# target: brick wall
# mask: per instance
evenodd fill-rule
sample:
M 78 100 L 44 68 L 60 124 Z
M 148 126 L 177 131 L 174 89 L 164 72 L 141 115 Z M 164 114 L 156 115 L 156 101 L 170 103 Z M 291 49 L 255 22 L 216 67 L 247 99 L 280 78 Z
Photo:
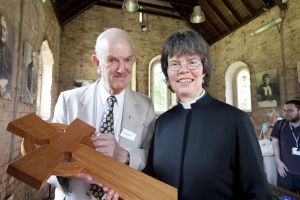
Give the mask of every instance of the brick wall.
M 49 0 L 45 5 L 36 0 L 0 0 L 0 12 L 4 13 L 12 27 L 14 38 L 12 43 L 13 55 L 13 88 L 11 100 L 0 99 L 0 196 L 1 200 L 12 194 L 15 199 L 42 199 L 47 196 L 47 187 L 41 191 L 37 191 L 7 175 L 5 171 L 9 162 L 19 156 L 20 144 L 21 139 L 5 131 L 8 122 L 16 118 L 36 110 L 36 104 L 24 104 L 19 101 L 20 89 L 20 75 L 22 59 L 22 48 L 23 41 L 28 41 L 38 52 L 44 39 L 48 40 L 54 59 L 52 97 L 52 109 L 56 100 L 58 92 L 71 88 L 73 84 L 73 79 L 98 79 L 97 75 L 90 61 L 90 55 L 94 53 L 95 40 L 100 32 L 109 27 L 117 27 L 128 31 L 135 42 L 138 54 L 137 71 L 137 90 L 148 95 L 148 64 L 153 57 L 159 55 L 164 41 L 174 31 L 187 27 L 185 21 L 152 15 L 148 15 L 149 32 L 142 32 L 138 22 L 138 14 L 124 13 L 119 9 L 106 8 L 99 6 L 93 6 L 75 18 L 63 27 L 62 33 Z M 280 12 L 277 7 L 269 11 L 211 46 L 211 52 L 212 60 L 215 65 L 212 75 L 211 85 L 208 89 L 211 94 L 221 100 L 225 101 L 225 82 L 224 75 L 229 65 L 236 61 L 242 61 L 248 64 L 251 73 L 252 101 L 253 111 L 251 115 L 257 131 L 264 120 L 266 109 L 257 109 L 256 92 L 257 87 L 255 77 L 257 73 L 267 70 L 277 68 L 280 74 L 280 90 L 281 106 L 286 99 L 299 95 L 299 89 L 296 70 L 297 62 L 300 62 L 300 16 L 300 4 L 296 4 L 297 0 L 289 0 L 288 8 L 283 25 L 283 30 L 280 35 L 275 27 L 251 38 L 249 33 L 263 24 L 280 16 Z
M 266 112 L 268 108 L 257 108 L 256 92 L 258 85 L 256 85 L 256 74 L 266 70 L 277 69 L 279 74 L 280 100 L 279 110 L 286 100 L 299 95 L 299 89 L 297 77 L 297 62 L 300 62 L 300 3 L 296 0 L 288 0 L 288 7 L 280 34 L 275 25 L 266 31 L 252 37 L 248 34 L 254 30 L 270 21 L 285 15 L 276 7 L 262 15 L 226 37 L 212 45 L 210 49 L 212 60 L 215 65 L 212 75 L 211 83 L 209 90 L 212 95 L 225 102 L 225 79 L 224 75 L 230 64 L 238 61 L 242 61 L 248 65 L 251 77 L 252 112 L 251 114 L 257 133 L 259 132 L 262 122 L 267 120 Z
M 18 137 L 6 131 L 7 124 L 14 119 L 29 113 L 36 111 L 36 104 L 27 104 L 20 102 L 21 74 L 23 54 L 23 42 L 27 42 L 31 44 L 34 49 L 39 52 L 43 40 L 47 39 L 54 56 L 55 63 L 53 69 L 53 80 L 54 84 L 52 89 L 53 97 L 52 102 L 55 103 L 57 96 L 57 84 L 60 43 L 60 38 L 61 30 L 60 28 L 50 1 L 47 1 L 45 5 L 41 1 L 33 0 L 0 0 L 0 11 L 6 18 L 7 23 L 9 24 L 9 36 L 12 40 L 8 43 L 12 52 L 12 94 L 11 99 L 0 99 L 0 178 L 0 200 L 5 199 L 12 195 L 15 200 L 25 200 L 44 199 L 48 194 L 48 187 L 44 187 L 39 191 L 35 190 L 6 174 L 6 170 L 8 163 L 17 158 L 20 154 L 20 146 L 21 138 Z

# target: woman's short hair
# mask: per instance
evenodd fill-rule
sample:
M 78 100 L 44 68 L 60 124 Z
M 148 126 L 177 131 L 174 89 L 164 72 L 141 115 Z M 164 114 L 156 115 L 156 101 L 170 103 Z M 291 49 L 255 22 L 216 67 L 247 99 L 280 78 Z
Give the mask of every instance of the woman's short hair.
M 204 79 L 203 77 L 204 82 L 202 87 L 207 87 L 209 83 L 212 66 L 210 59 L 209 51 L 209 47 L 207 43 L 201 35 L 195 31 L 190 29 L 185 29 L 185 30 L 177 32 L 171 35 L 166 41 L 163 47 L 161 58 L 161 67 L 166 79 L 167 84 L 169 80 L 167 72 L 168 64 L 168 58 L 175 56 L 192 55 L 199 55 L 201 59 L 203 66 L 203 74 L 205 74 Z

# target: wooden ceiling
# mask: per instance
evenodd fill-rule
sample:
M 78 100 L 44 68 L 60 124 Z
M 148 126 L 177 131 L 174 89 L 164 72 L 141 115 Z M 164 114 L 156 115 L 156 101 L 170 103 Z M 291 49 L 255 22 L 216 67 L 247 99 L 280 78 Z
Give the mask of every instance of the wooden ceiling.
M 212 44 L 265 12 L 272 7 L 277 6 L 282 10 L 286 9 L 286 4 L 282 3 L 282 0 L 138 0 L 140 7 L 138 11 L 142 11 L 146 13 L 169 17 L 186 20 L 189 23 L 190 27 L 194 29 L 203 35 L 210 45 Z M 114 8 L 122 9 L 123 0 L 51 0 L 53 6 L 61 26 L 65 25 L 75 17 L 93 5 L 104 6 Z M 197 5 L 201 6 L 201 7 L 206 19 L 203 23 L 197 24 L 193 24 L 189 22 L 193 7 Z

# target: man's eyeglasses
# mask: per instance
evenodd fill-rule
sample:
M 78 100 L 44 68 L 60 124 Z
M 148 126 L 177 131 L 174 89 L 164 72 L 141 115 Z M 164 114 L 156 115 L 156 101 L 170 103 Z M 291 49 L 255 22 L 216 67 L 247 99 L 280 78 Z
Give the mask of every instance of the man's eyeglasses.
M 295 111 L 298 111 L 298 109 L 286 109 L 288 110 L 283 109 L 282 112 L 285 113 L 291 113 Z
M 109 59 L 106 61 L 109 66 L 118 67 L 120 66 L 121 61 L 119 59 L 115 58 L 110 58 L 112 59 Z M 127 66 L 130 65 L 131 65 L 136 62 L 135 58 L 133 57 L 128 57 L 130 58 L 126 58 L 123 60 L 123 64 Z
M 171 63 L 168 65 L 168 69 L 172 71 L 178 71 L 183 67 L 187 68 L 189 70 L 194 70 L 199 69 L 202 65 L 202 63 L 200 62 L 196 62 L 192 61 L 194 62 L 189 62 L 185 64 L 177 63 Z

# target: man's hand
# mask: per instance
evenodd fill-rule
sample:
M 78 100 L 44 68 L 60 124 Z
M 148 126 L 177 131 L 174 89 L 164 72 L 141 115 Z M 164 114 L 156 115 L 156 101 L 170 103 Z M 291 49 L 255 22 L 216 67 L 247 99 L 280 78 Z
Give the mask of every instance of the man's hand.
M 128 152 L 120 146 L 116 140 L 114 135 L 110 134 L 93 134 L 91 137 L 91 139 L 96 148 L 96 151 L 103 153 L 103 154 L 113 158 L 114 159 L 125 164 L 127 156 Z
M 277 160 L 276 163 L 277 161 L 277 166 L 279 175 L 282 177 L 288 176 L 287 175 L 288 169 L 285 165 L 281 160 Z

